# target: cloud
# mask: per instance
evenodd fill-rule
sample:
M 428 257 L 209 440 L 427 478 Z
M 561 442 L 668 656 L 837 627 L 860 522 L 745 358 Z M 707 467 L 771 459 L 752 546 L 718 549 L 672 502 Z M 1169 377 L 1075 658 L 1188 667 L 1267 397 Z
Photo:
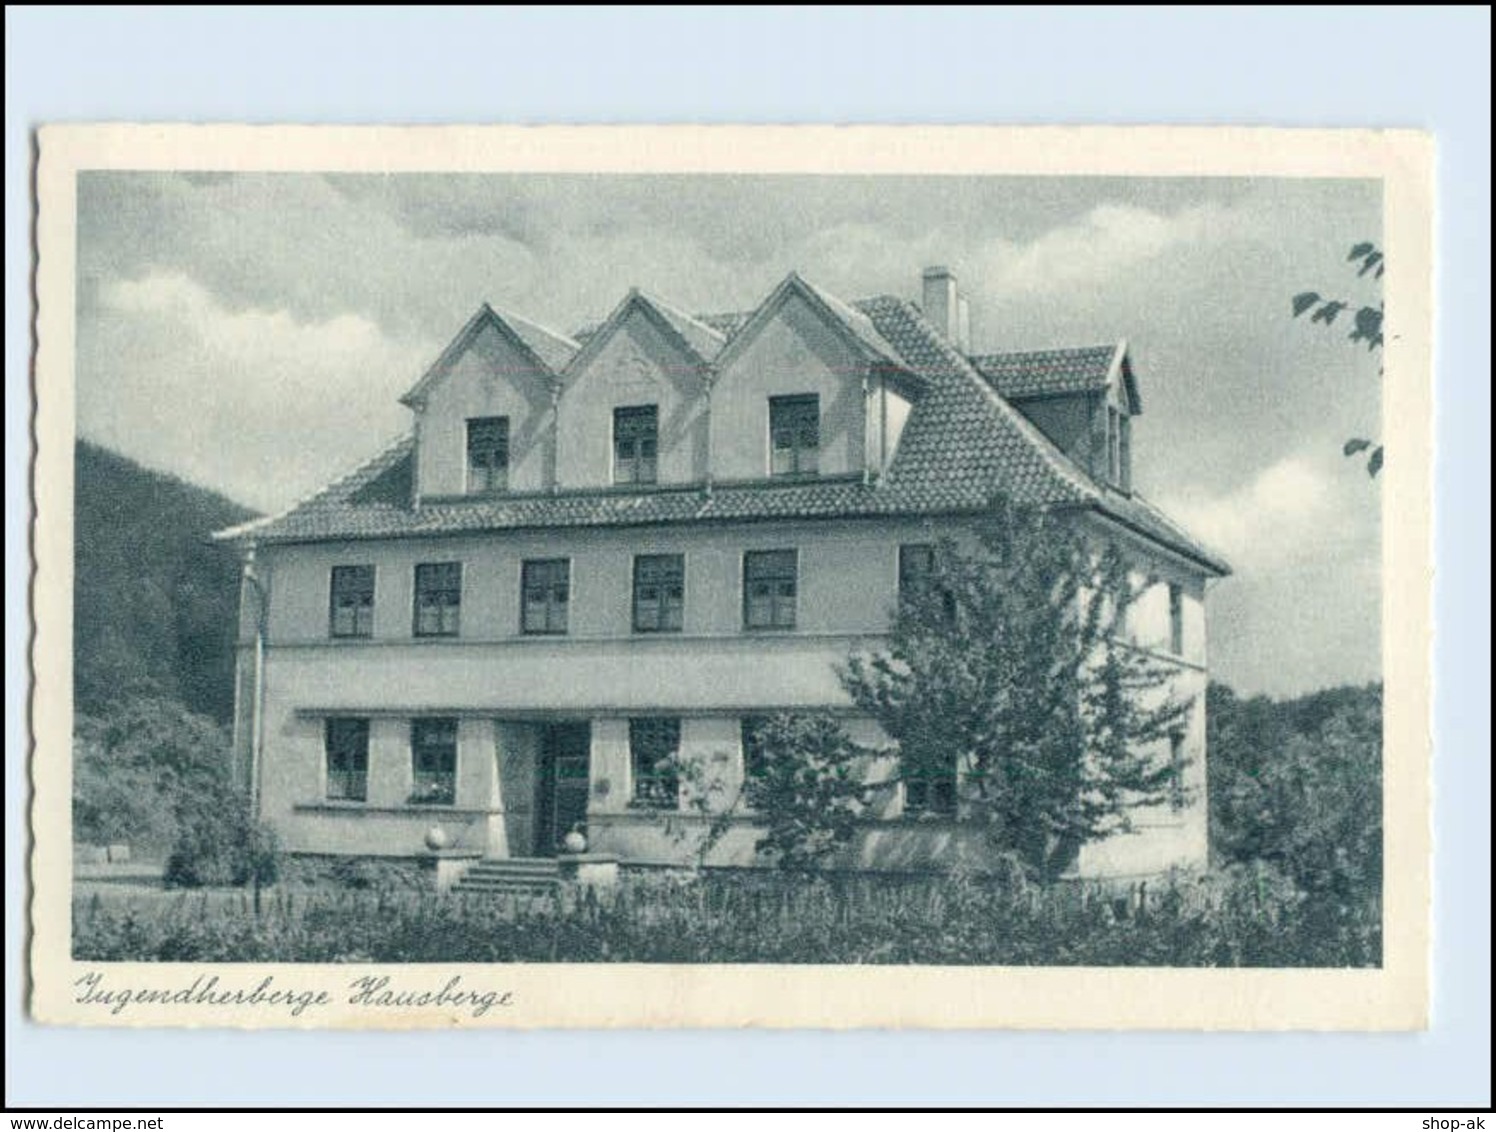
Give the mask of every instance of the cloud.
M 1211 203 L 1166 214 L 1130 204 L 1108 202 L 1094 206 L 1076 222 L 1054 227 L 1027 243 L 993 242 L 986 255 L 988 288 L 996 298 L 1019 294 L 1030 297 L 1069 293 L 1113 280 L 1159 259 L 1172 250 L 1240 239 L 1246 236 L 1251 226 L 1242 212 Z
M 266 510 L 313 489 L 349 461 L 350 455 L 369 451 L 406 422 L 396 399 L 436 353 L 436 346 L 393 340 L 368 318 L 347 314 L 320 320 L 299 319 L 283 309 L 228 308 L 197 281 L 178 272 L 156 272 L 135 280 L 114 281 L 97 288 L 95 317 L 80 328 L 79 432 L 151 465 L 172 470 Z
M 1213 496 L 1178 492 L 1160 505 L 1191 532 L 1228 558 L 1235 575 L 1213 584 L 1208 600 L 1213 674 L 1245 691 L 1287 695 L 1346 682 L 1362 682 L 1380 679 L 1380 493 L 1358 465 L 1340 458 L 1338 452 L 1317 453 L 1279 459 L 1233 491 Z
M 1298 553 L 1300 546 L 1324 538 L 1335 525 L 1337 516 L 1327 471 L 1320 463 L 1296 456 L 1281 460 L 1260 472 L 1249 482 L 1229 494 L 1202 498 L 1178 493 L 1164 503 L 1164 509 L 1202 539 L 1237 562 L 1247 560 L 1258 566 L 1275 565 Z

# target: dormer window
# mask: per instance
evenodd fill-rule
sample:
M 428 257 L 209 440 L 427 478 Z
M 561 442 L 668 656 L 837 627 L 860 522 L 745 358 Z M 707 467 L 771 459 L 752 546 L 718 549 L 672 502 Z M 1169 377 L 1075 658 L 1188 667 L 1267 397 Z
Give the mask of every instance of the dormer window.
M 649 484 L 657 481 L 658 409 L 656 405 L 615 408 L 614 413 L 614 482 L 618 484 Z
M 770 442 L 770 468 L 772 476 L 803 476 L 817 474 L 819 459 L 819 395 L 804 395 L 773 397 L 769 398 Z
M 509 422 L 507 417 L 470 418 L 467 422 L 467 491 L 471 494 L 483 494 L 506 491 L 508 484 Z

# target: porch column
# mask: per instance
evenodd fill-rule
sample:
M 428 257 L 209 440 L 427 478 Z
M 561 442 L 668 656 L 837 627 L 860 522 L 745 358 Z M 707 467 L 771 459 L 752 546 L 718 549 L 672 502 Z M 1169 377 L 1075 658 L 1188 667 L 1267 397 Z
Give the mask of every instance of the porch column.
M 629 728 L 627 718 L 595 718 L 591 722 L 591 744 L 589 766 L 589 813 L 620 813 L 627 809 L 631 789 L 629 751 Z
M 487 811 L 473 829 L 468 848 L 482 848 L 486 856 L 509 856 L 503 816 L 502 794 L 500 780 L 498 730 L 493 720 L 464 718 L 459 723 L 459 758 L 457 792 L 457 802 L 460 807 Z

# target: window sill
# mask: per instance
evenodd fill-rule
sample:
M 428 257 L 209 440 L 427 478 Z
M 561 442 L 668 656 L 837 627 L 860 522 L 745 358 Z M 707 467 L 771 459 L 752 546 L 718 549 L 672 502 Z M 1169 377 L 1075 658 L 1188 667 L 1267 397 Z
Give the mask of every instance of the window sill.
M 317 812 L 321 813 L 399 815 L 433 814 L 467 816 L 486 815 L 503 811 L 486 808 L 460 807 L 454 804 L 414 803 L 392 805 L 328 800 L 315 802 L 298 803 L 293 806 L 294 812 Z

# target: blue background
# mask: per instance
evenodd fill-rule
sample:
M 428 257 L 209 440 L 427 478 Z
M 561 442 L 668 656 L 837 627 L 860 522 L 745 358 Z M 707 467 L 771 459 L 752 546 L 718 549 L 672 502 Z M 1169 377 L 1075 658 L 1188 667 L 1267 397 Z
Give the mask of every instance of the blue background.
M 976 10 L 331 10 L 8 10 L 7 14 L 6 367 L 6 1066 L 8 1103 L 25 1106 L 683 1104 L 1313 1105 L 1470 1106 L 1490 1103 L 1489 333 L 1490 17 L 1488 9 Z M 1422 127 L 1437 132 L 1439 155 L 1436 879 L 1433 1029 L 1414 1035 L 692 1032 L 379 1034 L 86 1031 L 36 1027 L 24 1019 L 25 714 L 31 130 L 43 122 L 104 120 L 387 123 L 578 122 L 1170 123 Z

